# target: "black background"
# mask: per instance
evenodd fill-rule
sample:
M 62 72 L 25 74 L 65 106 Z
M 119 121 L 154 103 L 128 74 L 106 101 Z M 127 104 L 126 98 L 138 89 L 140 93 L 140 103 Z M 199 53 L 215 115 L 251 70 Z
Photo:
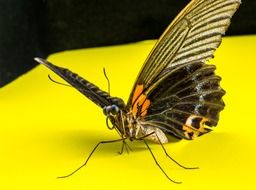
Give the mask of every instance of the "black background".
M 0 0 L 0 87 L 6 84 L 25 72 L 33 68 L 36 64 L 32 58 L 37 56 L 46 58 L 49 54 L 65 50 L 89 47 L 102 46 L 132 42 L 148 39 L 158 38 L 171 21 L 178 13 L 190 0 L 90 0 Z M 256 0 L 243 0 L 242 4 L 232 20 L 232 23 L 226 35 L 232 35 L 251 34 L 256 33 Z

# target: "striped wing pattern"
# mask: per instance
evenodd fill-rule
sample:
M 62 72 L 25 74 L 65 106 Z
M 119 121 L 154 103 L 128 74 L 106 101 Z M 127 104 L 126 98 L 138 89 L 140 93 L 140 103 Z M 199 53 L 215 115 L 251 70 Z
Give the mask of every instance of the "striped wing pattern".
M 221 37 L 227 29 L 230 23 L 231 18 L 241 3 L 240 0 L 192 0 L 181 12 L 174 20 L 163 34 L 155 46 L 144 64 L 135 84 L 132 92 L 128 101 L 127 107 L 132 109 L 136 117 L 141 117 L 140 123 L 145 126 L 151 126 L 159 128 L 165 132 L 176 136 L 180 138 L 193 139 L 211 130 L 210 128 L 205 126 L 216 126 L 219 119 L 219 112 L 225 107 L 222 98 L 225 92 L 219 85 L 221 78 L 214 73 L 215 66 L 206 64 L 207 60 L 213 57 L 214 52 L 221 42 Z M 141 101 L 142 100 L 147 100 L 147 106 Z
M 222 100 L 222 96 L 226 93 L 219 85 L 221 78 L 214 73 L 215 69 L 215 65 L 210 65 L 199 62 L 195 63 L 182 65 L 170 72 L 169 77 L 167 78 L 152 92 L 147 96 L 151 100 L 151 104 L 147 111 L 148 114 L 144 117 L 144 124 L 156 126 L 165 132 L 176 136 L 180 138 L 191 139 L 210 131 L 210 128 L 205 128 L 204 123 L 208 126 L 216 126 L 219 119 L 219 113 L 224 107 L 224 103 Z M 185 76 L 181 79 L 179 76 Z
M 212 58 L 215 50 L 221 43 L 221 37 L 225 32 L 230 23 L 231 18 L 239 6 L 241 2 L 240 0 L 192 0 L 181 12 L 174 20 L 160 38 L 145 62 L 133 88 L 133 90 L 128 101 L 128 107 L 131 106 L 133 96 L 136 86 L 140 84 L 144 84 L 144 93 L 151 91 L 166 77 L 168 77 L 169 70 L 174 68 L 179 65 L 188 63 L 199 62 L 205 63 L 208 59 Z

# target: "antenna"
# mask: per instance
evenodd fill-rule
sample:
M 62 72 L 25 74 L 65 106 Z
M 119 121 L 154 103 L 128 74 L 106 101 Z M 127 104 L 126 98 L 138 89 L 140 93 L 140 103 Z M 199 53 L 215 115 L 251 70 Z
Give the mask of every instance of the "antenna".
M 108 92 L 110 96 L 110 82 L 108 77 L 106 73 L 105 67 L 103 67 L 103 71 L 104 75 L 107 80 L 108 84 Z
M 48 73 L 48 78 L 53 82 L 57 84 L 64 85 L 64 86 L 73 87 L 73 86 L 59 82 L 51 78 L 51 77 Z

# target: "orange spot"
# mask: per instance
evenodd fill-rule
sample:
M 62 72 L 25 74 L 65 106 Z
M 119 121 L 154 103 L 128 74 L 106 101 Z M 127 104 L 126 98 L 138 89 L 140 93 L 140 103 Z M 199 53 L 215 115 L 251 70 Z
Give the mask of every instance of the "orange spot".
M 150 101 L 151 100 L 147 99 L 142 106 L 142 110 L 141 108 L 142 112 L 141 110 L 141 116 L 145 116 L 147 114 L 147 110 L 150 105 Z
M 132 105 L 136 102 L 134 101 L 138 99 L 138 98 L 142 93 L 144 88 L 143 85 L 137 85 L 135 89 L 134 94 L 132 100 Z
M 207 118 L 195 115 L 190 115 L 187 119 L 185 124 L 184 124 L 182 129 L 184 130 L 184 134 L 187 138 L 191 138 L 193 139 L 198 136 L 202 134 L 207 132 L 207 130 L 205 130 L 205 125 L 204 127 L 205 122 L 210 121 Z M 196 128 L 192 126 L 193 122 L 194 121 L 192 120 L 196 118 L 200 118 L 202 119 L 199 124 L 199 129 Z
M 146 96 L 143 94 L 141 94 L 137 100 L 136 103 L 138 106 L 142 106 L 144 103 L 146 99 Z
M 138 111 L 137 105 L 135 104 L 132 109 L 132 112 L 135 117 Z
M 136 115 L 138 111 L 138 107 L 142 107 L 143 104 L 146 99 L 146 96 L 143 94 L 141 94 L 137 99 L 136 101 L 133 105 L 132 111 L 134 116 L 136 116 Z
M 150 105 L 150 100 L 146 98 L 148 97 L 146 95 L 142 94 L 143 90 L 143 85 L 137 85 L 132 101 L 132 112 L 134 116 L 138 116 L 136 115 L 140 114 L 140 116 L 145 116 L 147 112 L 147 110 Z M 138 112 L 139 110 L 139 114 Z

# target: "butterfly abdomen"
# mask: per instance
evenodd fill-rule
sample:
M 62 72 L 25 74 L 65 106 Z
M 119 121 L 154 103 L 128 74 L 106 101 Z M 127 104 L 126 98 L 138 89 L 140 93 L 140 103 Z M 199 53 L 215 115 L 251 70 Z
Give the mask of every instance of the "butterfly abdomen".
M 53 71 L 61 77 L 66 81 L 73 87 L 75 88 L 96 104 L 103 108 L 103 107 L 115 104 L 121 108 L 123 108 L 125 104 L 124 103 L 122 99 L 116 97 L 112 97 L 106 92 L 102 90 L 98 87 L 92 83 L 83 78 L 77 74 L 73 72 L 68 69 L 57 66 L 43 59 L 39 58 L 35 58 L 36 61 L 44 65 Z
M 81 86 L 78 90 L 85 94 L 89 99 L 93 100 L 94 97 L 98 97 L 100 99 L 104 100 L 104 98 L 107 102 L 103 105 L 99 105 L 102 107 L 110 105 L 114 105 L 113 104 L 117 106 L 121 109 L 125 107 L 123 100 L 117 97 L 113 97 L 109 95 L 110 94 L 102 90 L 98 87 L 92 83 L 86 80 L 77 74 L 67 69 L 63 69 L 63 72 L 67 73 L 65 75 L 70 77 L 73 81 L 73 83 L 81 84 Z M 85 87 L 87 88 L 84 88 Z

